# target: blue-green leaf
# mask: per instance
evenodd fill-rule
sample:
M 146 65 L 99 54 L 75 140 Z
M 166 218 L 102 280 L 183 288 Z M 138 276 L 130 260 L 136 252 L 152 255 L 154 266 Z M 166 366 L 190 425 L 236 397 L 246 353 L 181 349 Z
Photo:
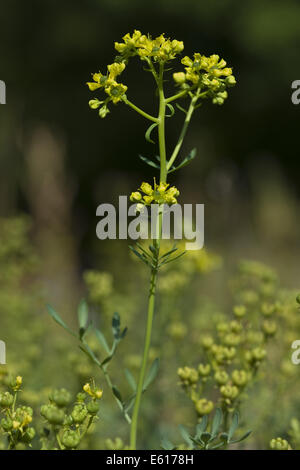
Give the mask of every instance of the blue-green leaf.
M 88 306 L 85 300 L 83 299 L 82 299 L 79 304 L 78 309 L 78 314 L 79 332 L 81 338 L 86 330 L 88 319 Z
M 220 408 L 217 408 L 212 422 L 212 426 L 211 431 L 212 437 L 215 437 L 218 433 L 220 426 L 222 422 L 222 412 Z
M 57 312 L 48 304 L 47 306 L 47 310 L 50 315 L 54 320 L 57 323 L 61 326 L 72 335 L 77 338 L 78 337 L 66 324 L 61 318 Z
M 183 439 L 187 442 L 188 445 L 192 447 L 193 446 L 193 442 L 191 438 L 191 437 L 186 429 L 183 425 L 179 425 L 179 430 Z
M 101 331 L 95 328 L 94 330 L 97 338 L 99 342 L 108 354 L 111 352 L 104 335 Z
M 144 383 L 143 390 L 145 391 L 148 387 L 153 381 L 157 375 L 159 367 L 159 360 L 157 357 L 153 362 L 151 366 L 148 374 L 146 378 Z
M 153 168 L 159 169 L 160 167 L 161 166 L 157 164 L 151 160 L 146 157 L 145 157 L 141 155 L 139 155 L 139 158 L 144 162 L 150 166 L 155 167 Z
M 235 411 L 233 415 L 230 427 L 228 433 L 228 440 L 230 441 L 234 434 L 238 426 L 239 419 L 239 415 L 237 411 Z
M 137 387 L 136 382 L 130 370 L 126 369 L 125 369 L 124 373 L 125 373 L 126 378 L 129 384 L 133 390 L 135 392 Z

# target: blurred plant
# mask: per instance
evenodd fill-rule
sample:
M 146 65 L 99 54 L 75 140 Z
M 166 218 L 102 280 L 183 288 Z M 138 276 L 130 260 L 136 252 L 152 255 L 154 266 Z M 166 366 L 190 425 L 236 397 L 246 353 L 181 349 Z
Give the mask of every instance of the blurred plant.
M 233 415 L 231 423 L 226 432 L 222 432 L 221 428 L 223 417 L 221 409 L 217 408 L 208 431 L 208 417 L 206 414 L 197 426 L 195 435 L 192 437 L 184 426 L 180 425 L 179 429 L 181 434 L 189 449 L 198 450 L 205 450 L 224 449 L 228 447 L 228 445 L 238 443 L 246 439 L 252 432 L 248 431 L 243 435 L 237 439 L 232 439 L 238 427 L 239 421 L 239 415 L 236 411 Z M 170 450 L 178 449 L 178 447 L 182 448 L 184 446 L 174 446 L 171 442 L 164 438 L 162 445 L 163 449 Z
M 40 429 L 39 438 L 42 444 L 42 450 L 69 449 L 76 449 L 90 428 L 94 421 L 98 420 L 97 416 L 100 407 L 99 402 L 102 396 L 102 390 L 97 388 L 94 384 L 87 383 L 83 388 L 84 392 L 77 394 L 76 400 L 73 404 L 72 395 L 65 389 L 58 389 L 51 392 L 49 398 L 49 404 L 42 405 L 40 412 L 44 422 Z M 17 396 L 21 388 L 23 382 L 22 377 L 18 376 L 14 379 L 9 379 L 7 385 L 8 390 L 4 392 L 0 392 L 0 411 L 4 416 L 0 422 L 0 433 L 7 437 L 8 449 L 21 449 L 32 446 L 32 442 L 36 435 L 36 429 L 32 426 L 33 416 L 33 409 L 28 406 L 17 406 Z

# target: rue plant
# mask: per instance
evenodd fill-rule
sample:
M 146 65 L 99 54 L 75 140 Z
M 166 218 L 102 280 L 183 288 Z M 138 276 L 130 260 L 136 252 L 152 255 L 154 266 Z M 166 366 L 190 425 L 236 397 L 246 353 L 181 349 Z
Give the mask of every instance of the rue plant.
M 103 92 L 103 98 L 95 97 L 89 101 L 89 106 L 98 112 L 101 118 L 106 117 L 110 111 L 109 105 L 125 104 L 151 123 L 145 134 L 146 140 L 154 144 L 152 136 L 153 131 L 157 130 L 159 156 L 151 159 L 141 157 L 144 162 L 159 171 L 159 176 L 154 179 L 154 183 L 143 182 L 137 191 L 132 192 L 130 199 L 137 204 L 137 210 L 142 211 L 144 206 L 156 204 L 156 232 L 148 247 L 138 244 L 131 248 L 134 254 L 150 268 L 150 279 L 144 348 L 137 384 L 128 370 L 126 374 L 133 389 L 133 395 L 125 402 L 120 393 L 109 377 L 107 367 L 115 352 L 118 342 L 124 337 L 126 330 L 120 333 L 118 316 L 113 320 L 114 342 L 110 348 L 102 333 L 98 329 L 96 334 L 100 342 L 108 354 L 104 361 L 100 361 L 84 340 L 85 325 L 79 334 L 82 348 L 104 373 L 106 380 L 114 395 L 118 404 L 130 426 L 130 449 L 136 449 L 138 424 L 142 395 L 157 373 L 158 367 L 158 358 L 154 361 L 147 375 L 148 362 L 155 305 L 157 278 L 161 267 L 182 255 L 175 246 L 167 252 L 162 253 L 161 246 L 163 214 L 164 204 L 171 205 L 176 203 L 180 191 L 168 182 L 169 175 L 187 165 L 196 156 L 196 149 L 192 150 L 189 155 L 177 163 L 186 133 L 193 114 L 206 100 L 221 106 L 228 96 L 227 89 L 236 84 L 231 68 L 227 66 L 226 61 L 215 54 L 206 56 L 198 52 L 178 60 L 184 49 L 184 45 L 182 41 L 168 39 L 162 34 L 155 39 L 136 30 L 131 34 L 126 34 L 121 42 L 115 42 L 115 48 L 118 53 L 112 64 L 108 65 L 105 72 L 92 73 L 92 81 L 86 83 L 91 91 Z M 130 88 L 119 80 L 134 57 L 140 60 L 143 69 L 152 75 L 158 99 L 156 115 L 150 114 L 129 99 Z M 165 129 L 166 120 L 175 115 L 174 105 L 184 116 L 182 127 L 179 133 L 177 142 L 172 152 L 167 152 Z M 164 85 L 170 75 L 176 88 L 173 95 L 167 96 Z M 54 310 L 49 311 L 59 323 L 65 326 Z M 128 414 L 133 406 L 132 415 Z M 178 61 L 181 67 L 177 69 Z

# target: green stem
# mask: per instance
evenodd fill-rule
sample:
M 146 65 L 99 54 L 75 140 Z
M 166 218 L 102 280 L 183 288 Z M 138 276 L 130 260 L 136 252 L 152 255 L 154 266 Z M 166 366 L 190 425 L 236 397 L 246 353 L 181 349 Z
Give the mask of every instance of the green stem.
M 156 123 L 158 122 L 158 119 L 155 117 L 147 113 L 130 101 L 126 98 L 123 98 L 123 101 L 133 109 L 144 117 Z
M 132 417 L 130 437 L 130 450 L 136 450 L 137 430 L 139 413 L 142 395 L 150 348 L 154 313 L 155 307 L 156 285 L 157 281 L 158 269 L 156 265 L 151 271 L 148 305 L 146 328 L 142 363 L 139 375 L 137 387 L 136 396 Z M 162 63 L 160 67 L 158 82 L 159 100 L 159 115 L 157 120 L 158 124 L 159 147 L 160 155 L 160 182 L 166 182 L 167 176 L 166 157 L 165 134 L 165 119 L 166 105 L 163 88 L 163 76 L 164 68 Z M 162 227 L 162 211 L 158 209 L 156 229 L 157 230 L 156 237 L 153 241 L 154 245 L 156 248 L 156 259 L 158 263 Z
M 200 96 L 198 91 L 193 97 L 190 103 L 189 109 L 188 110 L 186 116 L 178 141 L 170 158 L 167 165 L 167 170 L 169 170 L 172 166 L 182 146 L 192 115 L 195 109 L 196 103 Z
M 111 381 L 110 377 L 105 367 L 104 366 L 100 366 L 101 369 L 103 373 L 107 384 L 110 388 L 111 390 L 113 389 L 113 385 Z M 118 399 L 117 399 L 114 394 L 114 397 L 120 409 L 124 414 L 124 416 L 128 424 L 131 424 L 131 419 L 127 412 L 124 412 L 123 406 L 122 405 Z

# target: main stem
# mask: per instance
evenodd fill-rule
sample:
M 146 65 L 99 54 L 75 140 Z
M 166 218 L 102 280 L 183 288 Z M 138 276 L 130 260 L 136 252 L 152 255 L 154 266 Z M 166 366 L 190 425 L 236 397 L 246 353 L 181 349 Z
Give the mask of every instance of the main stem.
M 137 430 L 139 413 L 142 395 L 150 348 L 154 313 L 155 307 L 156 287 L 158 271 L 157 265 L 151 271 L 148 305 L 146 329 L 142 363 L 139 375 L 135 402 L 132 417 L 130 437 L 130 450 L 136 450 Z M 166 182 L 167 178 L 166 156 L 165 135 L 165 117 L 166 105 L 163 88 L 163 66 L 161 63 L 158 80 L 159 102 L 158 131 L 159 142 L 160 162 L 160 182 Z M 157 261 L 159 256 L 161 235 L 162 231 L 162 219 L 163 215 L 161 210 L 158 210 L 156 224 L 157 230 L 156 237 L 153 241 L 156 251 Z

